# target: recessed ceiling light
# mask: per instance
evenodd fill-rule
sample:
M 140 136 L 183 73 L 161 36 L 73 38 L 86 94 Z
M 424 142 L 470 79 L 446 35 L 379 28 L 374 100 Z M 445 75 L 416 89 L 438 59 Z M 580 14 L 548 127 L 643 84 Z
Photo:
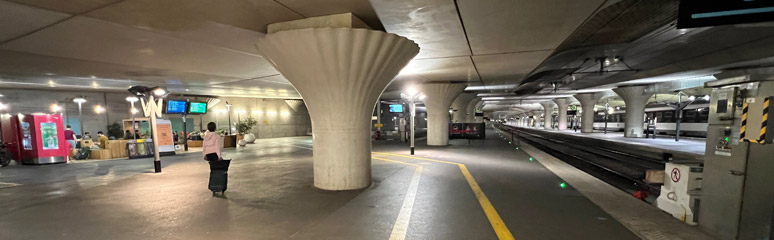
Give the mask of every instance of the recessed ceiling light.
M 92 79 L 96 79 L 96 76 L 92 75 L 91 77 Z

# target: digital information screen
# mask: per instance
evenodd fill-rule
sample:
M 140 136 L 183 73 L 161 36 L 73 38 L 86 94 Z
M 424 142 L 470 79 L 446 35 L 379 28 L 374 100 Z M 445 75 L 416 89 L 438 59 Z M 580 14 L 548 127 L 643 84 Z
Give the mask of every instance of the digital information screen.
M 182 114 L 186 112 L 187 102 L 185 101 L 173 100 L 169 100 L 167 103 L 167 113 L 170 114 Z
M 207 103 L 201 102 L 191 102 L 190 105 L 189 114 L 206 114 L 207 110 Z
M 760 22 L 769 21 L 774 21 L 774 1 L 768 0 L 730 0 L 718 1 L 696 0 L 681 0 L 679 5 L 677 27 L 678 29 L 702 27 L 735 24 Z
M 389 112 L 396 113 L 402 113 L 403 111 L 403 105 L 399 104 L 393 104 L 389 105 Z

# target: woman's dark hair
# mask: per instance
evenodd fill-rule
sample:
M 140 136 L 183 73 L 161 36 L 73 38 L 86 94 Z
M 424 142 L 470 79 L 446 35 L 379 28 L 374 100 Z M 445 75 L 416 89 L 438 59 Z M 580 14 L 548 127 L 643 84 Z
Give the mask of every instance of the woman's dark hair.
M 211 132 L 215 132 L 216 128 L 216 124 L 213 122 L 209 122 L 207 125 L 207 129 Z
M 71 126 L 70 125 L 66 125 L 66 128 L 71 128 Z

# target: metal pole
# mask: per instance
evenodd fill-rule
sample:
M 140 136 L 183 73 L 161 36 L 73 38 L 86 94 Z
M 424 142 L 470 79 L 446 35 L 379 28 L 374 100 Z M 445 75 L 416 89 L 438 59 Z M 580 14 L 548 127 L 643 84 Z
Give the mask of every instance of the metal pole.
M 381 127 L 381 100 L 379 98 L 377 101 L 377 126 L 380 126 L 380 127 L 377 127 L 377 129 L 380 133 L 382 129 Z
M 79 116 L 80 129 L 81 137 L 82 139 L 84 136 L 83 122 L 82 117 L 82 103 L 80 102 L 78 102 Z
M 411 152 L 410 150 L 411 155 L 414 155 L 415 143 L 415 103 L 413 99 L 410 104 L 410 122 L 411 140 L 410 138 L 411 144 L 410 142 Z
M 154 147 L 154 169 L 156 173 L 161 173 L 161 166 L 159 148 L 159 144 L 157 127 L 156 110 L 156 103 L 154 97 L 150 95 L 149 102 L 150 120 L 152 135 L 151 133 L 152 140 Z
M 682 92 L 678 92 L 678 103 L 675 114 L 676 116 L 676 128 L 675 141 L 678 142 L 680 137 L 680 126 L 682 115 L 682 102 L 681 100 L 682 96 Z
M 132 118 L 132 132 L 129 134 L 132 134 L 133 138 L 135 141 L 136 143 L 137 137 L 137 136 L 134 131 L 137 131 L 135 123 L 135 113 L 134 102 L 129 102 L 131 103 L 131 107 L 130 111 Z
M 608 112 L 609 114 L 609 104 L 606 103 L 604 111 L 605 115 L 604 116 L 604 134 L 608 133 L 607 132 Z
M 230 106 L 227 106 L 228 122 L 228 135 L 232 135 L 231 128 L 231 119 L 230 110 Z
M 183 130 L 183 134 L 180 134 L 183 136 L 178 136 L 183 138 L 184 147 L 184 151 L 188 151 L 187 136 L 187 121 L 186 123 L 187 114 L 185 113 L 182 114 Z

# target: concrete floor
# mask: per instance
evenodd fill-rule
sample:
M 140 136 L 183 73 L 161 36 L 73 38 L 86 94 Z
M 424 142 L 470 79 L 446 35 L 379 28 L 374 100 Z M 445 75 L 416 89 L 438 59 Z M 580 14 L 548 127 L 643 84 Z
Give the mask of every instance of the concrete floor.
M 312 186 L 311 138 L 303 137 L 260 140 L 244 149 L 226 151 L 227 157 L 234 159 L 229 174 L 229 188 L 226 199 L 212 197 L 207 188 L 208 165 L 198 153 L 163 158 L 163 174 L 152 173 L 153 163 L 149 160 L 115 160 L 44 166 L 12 166 L 0 170 L 0 239 L 319 239 L 387 239 L 401 232 L 396 222 L 406 224 L 405 239 L 498 239 L 497 233 L 509 232 L 517 239 L 640 239 L 572 187 L 560 188 L 563 181 L 536 161 L 529 161 L 527 155 L 495 137 L 493 131 L 485 141 L 452 140 L 450 147 L 429 147 L 418 144 L 416 159 L 395 154 L 408 154 L 408 145 L 392 141 L 374 142 L 373 185 L 363 190 L 334 192 L 318 190 Z M 456 163 L 464 165 L 505 226 L 499 228 L 492 225 L 492 213 L 485 214 L 481 196 L 477 196 L 471 182 Z

